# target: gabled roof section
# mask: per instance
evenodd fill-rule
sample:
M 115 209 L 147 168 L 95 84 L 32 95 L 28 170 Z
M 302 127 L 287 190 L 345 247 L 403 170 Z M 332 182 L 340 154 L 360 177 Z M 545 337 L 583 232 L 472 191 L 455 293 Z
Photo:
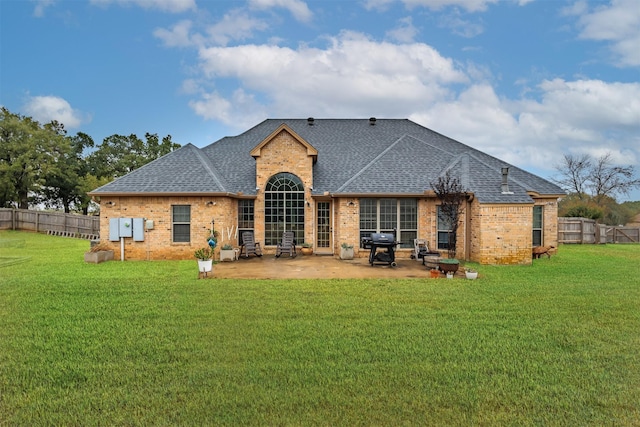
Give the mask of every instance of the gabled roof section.
M 318 154 L 318 150 L 294 131 L 287 125 L 287 124 L 283 123 L 255 147 L 251 150 L 250 155 L 255 158 L 260 157 L 262 148 L 266 146 L 269 143 L 278 135 L 283 131 L 287 132 L 307 150 L 307 155 L 313 157 L 313 163 L 316 163 Z
M 174 194 L 197 193 L 207 194 L 227 192 L 224 184 L 207 156 L 198 148 L 191 144 L 188 144 L 155 160 L 93 191 L 89 195 L 120 195 L 145 193 L 156 194 Z

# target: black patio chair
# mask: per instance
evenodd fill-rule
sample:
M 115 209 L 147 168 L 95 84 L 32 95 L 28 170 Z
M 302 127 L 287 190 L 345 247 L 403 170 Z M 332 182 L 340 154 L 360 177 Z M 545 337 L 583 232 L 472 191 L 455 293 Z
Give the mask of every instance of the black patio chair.
M 247 258 L 251 255 L 254 255 L 258 257 L 262 256 L 262 253 L 260 243 L 255 241 L 254 233 L 250 231 L 246 231 L 242 233 L 242 244 L 240 250 L 240 256 Z
M 285 231 L 283 234 L 282 241 L 277 245 L 276 252 L 276 258 L 280 257 L 283 253 L 287 252 L 291 258 L 297 256 L 294 237 L 294 233 L 291 231 Z

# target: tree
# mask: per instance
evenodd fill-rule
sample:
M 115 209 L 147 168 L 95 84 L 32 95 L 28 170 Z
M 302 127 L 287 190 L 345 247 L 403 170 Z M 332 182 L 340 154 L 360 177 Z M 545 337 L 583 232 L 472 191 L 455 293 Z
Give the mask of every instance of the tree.
M 588 155 L 577 156 L 566 154 L 560 164 L 555 166 L 560 176 L 552 180 L 571 193 L 576 193 L 581 200 L 585 200 L 587 196 L 591 196 L 598 205 L 604 202 L 607 197 L 614 198 L 620 194 L 627 194 L 633 189 L 640 186 L 640 179 L 634 178 L 634 168 L 630 166 L 619 166 L 612 164 L 611 153 L 607 153 L 594 160 Z
M 86 150 L 94 146 L 93 140 L 89 135 L 80 132 L 72 137 L 65 137 L 68 149 L 59 160 L 60 168 L 47 174 L 41 194 L 42 202 L 48 207 L 62 207 L 66 213 L 70 213 L 72 208 L 82 210 L 86 215 L 90 199 L 86 194 L 87 190 L 82 187 L 83 179 L 89 174 L 89 166 L 84 159 L 84 154 Z
M 32 197 L 40 192 L 42 185 L 44 185 L 47 174 L 59 172 L 61 168 L 59 161 L 66 149 L 63 137 L 59 134 L 64 130 L 58 122 L 53 122 L 43 127 L 31 118 L 12 113 L 4 107 L 0 111 L 0 207 L 17 207 L 21 209 L 28 209 Z
M 448 258 L 455 258 L 457 245 L 457 232 L 459 225 L 459 219 L 464 209 L 464 205 L 467 195 L 459 179 L 452 177 L 448 170 L 443 177 L 441 175 L 435 183 L 431 183 L 431 186 L 440 201 L 439 212 L 440 219 L 449 225 L 448 240 Z
M 88 160 L 92 166 L 92 174 L 99 178 L 104 177 L 112 179 L 122 176 L 180 147 L 180 145 L 172 142 L 170 134 L 163 138 L 160 144 L 157 134 L 145 133 L 146 142 L 142 141 L 134 134 L 127 136 L 114 134 L 104 139 L 101 145 L 90 155 Z
M 555 166 L 560 173 L 560 177 L 554 180 L 556 183 L 569 192 L 576 194 L 578 198 L 583 199 L 585 194 L 585 185 L 589 178 L 589 171 L 592 167 L 590 155 L 584 154 L 580 156 L 576 156 L 565 154 L 561 163 Z

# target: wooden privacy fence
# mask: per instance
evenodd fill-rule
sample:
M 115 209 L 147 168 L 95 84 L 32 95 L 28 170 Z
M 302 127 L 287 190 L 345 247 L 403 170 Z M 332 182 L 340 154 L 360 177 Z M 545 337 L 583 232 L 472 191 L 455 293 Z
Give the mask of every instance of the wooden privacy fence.
M 568 244 L 572 243 L 577 244 L 593 244 L 616 243 L 640 243 L 640 228 L 609 226 L 597 224 L 595 220 L 586 218 L 558 217 L 558 242 Z
M 39 232 L 68 237 L 76 237 L 94 240 L 99 238 L 100 226 L 100 220 L 98 216 L 89 216 L 56 212 L 1 208 L 0 209 L 0 229 L 25 230 Z
M 633 228 L 631 227 L 623 227 L 603 226 L 606 231 L 606 243 L 640 243 L 640 227 Z

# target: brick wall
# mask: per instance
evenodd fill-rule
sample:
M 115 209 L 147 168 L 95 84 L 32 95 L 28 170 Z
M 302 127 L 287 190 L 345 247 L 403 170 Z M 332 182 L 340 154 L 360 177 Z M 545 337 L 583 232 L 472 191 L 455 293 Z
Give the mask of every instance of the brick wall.
M 478 237 L 477 252 L 473 254 L 474 259 L 483 264 L 531 264 L 533 205 L 495 205 L 479 205 L 477 214 L 475 218 L 473 235 Z
M 259 188 L 255 202 L 255 232 L 256 240 L 264 243 L 265 223 L 264 200 L 264 190 L 267 182 L 273 175 L 283 172 L 291 173 L 300 178 L 304 186 L 305 194 L 305 200 L 309 202 L 309 206 L 305 206 L 305 242 L 314 242 L 313 229 L 313 214 L 315 206 L 311 197 L 311 188 L 313 184 L 312 168 L 313 164 L 313 158 L 307 154 L 307 149 L 287 131 L 283 130 L 263 146 L 260 152 L 260 156 L 256 158 L 256 187 Z M 267 253 L 273 252 L 267 246 Z
M 187 196 L 179 197 L 103 197 L 101 205 L 101 231 L 102 241 L 114 248 L 116 260 L 120 258 L 120 242 L 108 242 L 110 217 L 144 218 L 154 220 L 154 229 L 145 232 L 145 242 L 135 242 L 129 238 L 125 239 L 125 258 L 154 260 L 169 259 L 194 259 L 193 252 L 197 249 L 206 246 L 211 220 L 215 218 L 215 228 L 219 234 L 219 244 L 216 251 L 218 259 L 220 246 L 228 241 L 237 247 L 237 200 L 230 197 Z M 533 205 L 483 205 L 474 199 L 466 208 L 458 230 L 456 258 L 463 259 L 468 255 L 470 260 L 484 264 L 531 264 Z M 310 189 L 313 185 L 313 157 L 309 155 L 308 148 L 285 129 L 261 146 L 256 157 L 256 177 L 257 197 L 254 204 L 256 240 L 262 243 L 265 254 L 275 253 L 275 247 L 264 247 L 264 191 L 267 181 L 275 174 L 285 172 L 295 174 L 303 182 L 306 200 L 310 205 L 305 207 L 305 242 L 315 242 L 315 205 Z M 333 205 L 333 252 L 337 255 L 343 242 L 353 244 L 356 256 L 367 257 L 370 251 L 359 249 L 359 198 L 328 199 Z M 437 198 L 426 197 L 418 200 L 418 238 L 427 239 L 430 250 L 437 250 Z M 191 205 L 191 243 L 172 243 L 171 205 Z M 534 204 L 543 206 L 544 244 L 557 246 L 557 203 L 555 199 L 537 199 Z M 413 253 L 412 249 L 398 250 L 396 255 L 398 259 L 408 258 Z M 115 202 L 113 206 L 107 205 L 107 201 Z
M 207 246 L 207 239 L 211 225 L 211 220 L 215 218 L 215 228 L 219 233 L 217 252 L 222 244 L 229 241 L 228 232 L 234 233 L 237 229 L 237 201 L 233 199 L 224 197 L 104 197 L 101 204 L 101 243 L 110 245 L 115 254 L 115 259 L 120 259 L 120 242 L 109 242 L 109 219 L 114 218 L 142 218 L 153 220 L 154 228 L 145 232 L 145 240 L 141 242 L 134 242 L 132 238 L 125 238 L 125 259 L 152 260 L 175 259 L 195 259 L 193 254 L 196 249 Z M 191 205 L 191 226 L 189 243 L 172 243 L 172 205 Z M 116 204 L 111 207 L 104 202 L 112 201 Z M 235 244 L 238 239 L 231 238 L 231 243 Z M 216 205 L 207 205 L 212 201 Z

